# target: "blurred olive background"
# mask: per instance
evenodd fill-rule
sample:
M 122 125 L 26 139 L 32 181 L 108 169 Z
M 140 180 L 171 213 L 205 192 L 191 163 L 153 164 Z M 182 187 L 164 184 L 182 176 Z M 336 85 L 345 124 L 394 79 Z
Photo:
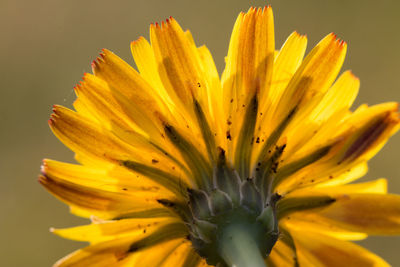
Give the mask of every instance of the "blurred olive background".
M 78 1 L 38 0 L 34 1 L 0 0 L 0 85 L 1 89 L 0 120 L 0 168 L 1 172 L 0 187 L 0 265 L 5 267 L 22 266 L 49 266 L 61 257 L 84 244 L 62 239 L 48 232 L 50 227 L 64 227 L 78 225 L 88 221 L 69 214 L 68 208 L 45 191 L 37 182 L 41 160 L 47 158 L 73 162 L 73 155 L 52 134 L 47 124 L 52 104 L 60 104 L 70 107 L 74 99 L 73 86 L 79 82 L 84 72 L 91 72 L 90 65 L 102 48 L 109 48 L 133 65 L 133 60 L 130 54 L 130 42 L 142 35 L 148 37 L 149 24 L 173 15 L 183 27 L 191 30 L 198 45 L 206 44 L 213 54 L 218 68 L 222 71 L 232 27 L 238 13 L 247 10 L 250 5 L 261 6 L 271 3 L 274 9 L 277 47 L 281 46 L 287 36 L 294 30 L 307 35 L 309 40 L 309 48 L 328 33 L 333 31 L 348 42 L 349 47 L 344 69 L 351 69 L 361 80 L 361 89 L 356 105 L 363 103 L 373 104 L 400 99 L 400 1 L 357 1 L 335 0 L 328 1 L 314 0 L 247 1 L 243 0 L 190 1 L 162 0 L 144 0 L 117 1 L 93 0 Z M 366 179 L 385 177 L 389 178 L 390 193 L 400 193 L 400 172 L 399 163 L 400 137 L 398 134 L 370 163 L 370 171 Z M 400 237 L 373 237 L 361 243 L 383 257 L 394 266 L 400 266 Z

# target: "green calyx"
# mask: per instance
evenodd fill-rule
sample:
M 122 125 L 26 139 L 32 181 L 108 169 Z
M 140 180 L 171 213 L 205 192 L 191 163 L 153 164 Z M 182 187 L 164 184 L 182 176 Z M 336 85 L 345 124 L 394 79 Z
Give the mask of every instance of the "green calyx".
M 278 238 L 278 232 L 271 209 L 266 209 L 262 214 L 257 217 L 246 209 L 238 207 L 204 220 L 195 220 L 191 225 L 191 230 L 190 239 L 194 247 L 201 257 L 206 259 L 207 263 L 212 265 L 233 266 L 233 261 L 236 266 L 242 266 L 236 261 L 240 258 L 242 262 L 250 258 L 243 255 L 255 254 L 264 259 L 268 256 Z M 247 246 L 242 246 L 240 240 L 248 242 Z
M 188 189 L 189 204 L 192 220 L 188 222 L 190 233 L 189 237 L 195 249 L 199 255 L 206 259 L 207 264 L 223 266 L 247 266 L 242 263 L 251 260 L 252 266 L 264 266 L 253 263 L 257 259 L 260 264 L 268 256 L 278 238 L 278 228 L 275 208 L 275 203 L 279 198 L 270 197 L 267 203 L 252 178 L 241 180 L 236 170 L 226 164 L 223 150 L 219 150 L 218 163 L 213 176 L 213 190 L 206 190 Z

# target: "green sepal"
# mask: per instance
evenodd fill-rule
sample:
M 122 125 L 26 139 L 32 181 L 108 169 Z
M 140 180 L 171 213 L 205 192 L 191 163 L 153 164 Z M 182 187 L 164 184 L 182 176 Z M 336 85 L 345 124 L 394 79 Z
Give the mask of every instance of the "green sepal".
M 269 229 L 266 231 L 277 231 L 277 227 L 275 217 L 274 212 L 271 206 L 267 206 L 267 207 L 263 209 L 262 213 L 258 216 L 256 220 L 262 224 L 265 228 L 265 229 Z
M 217 225 L 204 220 L 201 220 L 194 218 L 193 225 L 193 229 L 197 234 L 200 239 L 206 243 L 210 243 L 213 242 L 213 237 L 215 237 L 217 229 Z
M 243 181 L 241 186 L 240 189 L 240 204 L 256 214 L 257 214 L 261 213 L 263 206 L 261 195 L 259 191 L 257 189 L 252 179 L 248 179 L 244 181 Z
M 211 211 L 209 205 L 209 199 L 207 195 L 204 191 L 200 190 L 192 189 L 187 189 L 190 203 L 189 207 L 190 206 L 193 216 L 199 219 L 207 219 L 211 217 Z
M 231 198 L 224 192 L 218 189 L 213 189 L 210 193 L 209 198 L 210 196 L 210 204 L 213 215 L 217 215 L 228 212 L 233 209 L 233 204 Z

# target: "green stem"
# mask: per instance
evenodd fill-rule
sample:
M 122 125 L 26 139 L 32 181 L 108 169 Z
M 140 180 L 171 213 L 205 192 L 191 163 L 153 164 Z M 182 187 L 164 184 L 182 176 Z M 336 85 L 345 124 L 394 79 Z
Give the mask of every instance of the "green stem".
M 256 242 L 254 233 L 249 225 L 241 224 L 234 224 L 226 226 L 222 234 L 219 246 L 219 251 L 220 255 L 228 266 L 233 267 L 266 267 L 266 265 Z

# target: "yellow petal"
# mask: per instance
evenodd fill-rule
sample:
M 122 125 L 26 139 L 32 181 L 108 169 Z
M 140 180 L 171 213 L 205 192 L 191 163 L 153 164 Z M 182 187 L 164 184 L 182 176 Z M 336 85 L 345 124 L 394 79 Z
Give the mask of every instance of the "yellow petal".
M 171 223 L 178 222 L 180 219 L 172 217 L 162 217 L 158 218 L 125 219 L 113 221 L 106 221 L 99 223 L 94 223 L 87 225 L 62 229 L 51 229 L 52 232 L 62 237 L 73 240 L 90 242 L 92 245 L 101 242 L 128 237 L 132 237 L 131 241 L 132 243 L 151 235 L 161 227 L 163 227 Z
M 96 121 L 104 128 L 132 146 L 143 151 L 150 153 L 158 154 L 158 157 L 164 160 L 165 155 L 154 146 L 153 143 L 164 143 L 161 130 L 148 118 L 138 110 L 126 99 L 117 91 L 109 87 L 107 83 L 93 75 L 86 74 L 83 82 L 75 88 L 79 99 L 85 106 L 88 111 L 96 117 Z M 171 151 L 171 147 L 165 146 L 169 154 L 173 155 L 175 151 Z
M 132 67 L 120 58 L 110 51 L 104 49 L 98 60 L 93 63 L 93 71 L 96 76 L 104 80 L 111 87 L 117 90 L 128 99 L 145 114 L 147 114 L 150 118 L 154 116 L 154 112 L 157 111 L 163 114 L 167 112 L 165 105 L 158 95 L 157 90 L 152 88 Z
M 365 162 L 363 162 L 359 164 L 349 169 L 348 169 L 344 172 L 340 172 L 336 175 L 332 175 L 332 174 L 328 176 L 325 182 L 322 182 L 315 185 L 317 187 L 322 187 L 327 186 L 325 187 L 336 186 L 346 184 L 347 184 L 356 180 L 365 175 L 368 171 L 368 164 Z
M 294 213 L 289 214 L 280 220 L 280 224 L 293 229 L 323 233 L 339 239 L 358 240 L 366 238 L 367 236 L 362 229 L 350 229 L 337 223 L 333 220 L 329 220 L 326 218 L 322 218 L 321 215 L 325 210 L 329 210 L 331 205 L 337 205 L 337 202 L 332 202 L 328 205 L 322 206 L 316 209 L 305 211 L 298 210 L 297 212 L 293 210 Z M 387 190 L 387 181 L 384 179 L 378 179 L 378 180 L 362 183 L 345 185 L 333 187 L 315 187 L 296 190 L 284 196 L 283 200 L 289 200 L 293 198 L 297 202 L 304 198 L 329 197 L 339 202 L 343 194 L 348 194 L 361 193 L 366 194 L 370 193 L 377 194 L 386 194 Z M 278 201 L 278 210 L 280 205 Z
M 342 73 L 336 82 L 332 86 L 324 96 L 322 100 L 310 114 L 307 114 L 309 120 L 313 120 L 318 122 L 327 119 L 339 110 L 345 109 L 349 109 L 353 103 L 357 95 L 360 85 L 360 81 L 351 71 L 347 71 Z
M 267 266 L 274 267 L 290 267 L 295 266 L 295 260 L 294 262 L 295 254 L 292 248 L 291 248 L 281 240 L 278 240 L 267 259 Z
M 275 59 L 271 86 L 267 97 L 262 97 L 260 100 L 260 111 L 262 115 L 259 125 L 260 125 L 259 134 L 268 135 L 277 125 L 278 121 L 273 116 L 284 90 L 295 72 L 300 65 L 304 56 L 307 44 L 307 40 L 306 36 L 299 35 L 297 32 L 293 32 L 288 38 L 278 53 Z
M 123 266 L 144 266 L 153 267 L 160 266 L 169 255 L 175 251 L 183 241 L 178 239 L 179 240 L 174 240 L 162 243 L 163 244 L 156 245 L 146 249 L 139 251 L 128 256 L 130 259 L 129 263 Z
M 177 125 L 186 125 L 188 120 L 184 117 L 189 118 L 190 116 L 186 111 L 180 100 L 174 91 L 168 91 L 167 84 L 163 82 L 160 76 L 159 72 L 158 63 L 153 48 L 145 38 L 141 37 L 139 39 L 131 43 L 131 51 L 134 58 L 136 64 L 140 72 L 140 74 L 152 87 L 156 89 L 154 93 L 159 95 L 160 98 L 168 108 L 168 110 L 171 112 L 163 114 L 167 119 L 171 123 Z
M 336 186 L 320 184 L 314 187 L 301 188 L 290 193 L 284 196 L 287 198 L 294 197 L 311 196 L 316 196 L 325 195 L 329 196 L 334 197 L 341 194 L 364 193 L 383 194 L 387 194 L 387 180 L 383 178 L 375 180 L 361 183 L 348 184 Z
M 153 88 L 157 88 L 158 93 L 170 112 L 163 114 L 162 122 L 165 123 L 172 124 L 186 135 L 191 136 L 197 136 L 201 138 L 199 130 L 195 120 L 193 120 L 192 110 L 187 111 L 187 106 L 184 105 L 172 87 L 168 87 L 169 83 L 161 79 L 158 64 L 162 64 L 162 62 L 157 62 L 154 49 L 142 36 L 138 40 L 131 43 L 131 50 L 137 65 L 141 73 L 140 73 Z M 202 93 L 203 98 L 197 100 L 202 100 L 203 109 L 206 113 L 206 116 L 209 116 L 208 99 L 204 98 L 204 94 Z M 210 72 L 207 65 L 204 69 L 202 75 L 208 83 L 208 77 Z M 213 88 L 209 88 L 208 84 L 203 84 L 199 91 L 206 92 L 215 89 Z M 175 155 L 180 153 L 170 151 L 169 155 Z M 164 142 L 159 145 L 162 145 L 171 148 Z M 198 67 L 202 67 L 200 63 Z
M 281 218 L 289 216 L 291 213 L 298 212 L 305 210 L 315 210 L 331 205 L 336 199 L 327 195 L 322 194 L 320 195 L 307 195 L 299 197 L 297 196 L 288 197 L 284 197 L 276 203 L 276 217 L 280 220 Z
M 128 147 L 111 135 L 111 134 L 92 122 L 86 120 L 78 114 L 61 106 L 54 106 L 54 112 L 49 122 L 51 128 L 56 136 L 68 147 L 75 152 L 92 156 L 95 159 L 105 161 L 114 161 L 119 157 L 127 157 L 130 153 Z
M 328 181 L 333 178 L 340 177 L 345 173 L 365 162 L 374 156 L 383 146 L 391 135 L 392 135 L 399 129 L 400 125 L 397 111 L 398 103 L 385 103 L 368 108 L 364 108 L 349 116 L 336 127 L 336 132 L 332 132 L 332 127 L 327 127 L 331 130 L 329 133 L 323 128 L 323 135 L 321 132 L 320 138 L 325 137 L 324 143 L 331 142 L 329 153 L 318 160 L 300 170 L 292 172 L 284 178 L 280 177 L 276 184 L 281 183 L 278 190 L 282 193 L 290 191 L 297 188 L 309 186 Z M 285 169 L 291 169 L 293 164 L 302 159 L 293 159 L 298 155 L 294 155 L 291 160 L 283 164 L 277 173 Z M 308 151 L 302 151 L 299 155 L 303 155 L 312 152 Z M 286 175 L 282 171 L 281 176 Z M 305 159 L 310 156 L 304 156 Z
M 87 159 L 91 161 L 98 161 L 107 166 L 107 162 L 112 165 L 120 165 L 122 161 L 131 160 L 162 170 L 165 172 L 174 173 L 186 180 L 186 176 L 182 171 L 185 167 L 171 155 L 163 151 L 157 151 L 150 149 L 143 149 L 146 147 L 135 147 L 130 143 L 124 142 L 99 125 L 87 120 L 79 114 L 60 106 L 55 106 L 50 122 L 50 127 L 58 138 L 67 146 L 76 153 L 81 154 Z
M 130 112 L 134 108 L 123 105 L 129 101 L 124 101 L 124 103 L 120 100 L 123 96 L 117 91 L 109 87 L 107 83 L 93 75 L 89 74 L 86 74 L 83 79 L 84 81 L 74 88 L 79 99 L 85 106 L 89 110 L 90 114 L 93 114 L 101 124 L 105 126 L 109 131 L 113 131 L 113 127 L 117 126 L 120 128 L 124 128 L 126 132 L 138 132 L 142 135 L 146 136 L 151 133 L 143 131 L 136 123 L 142 124 L 144 123 L 136 118 L 140 111 Z M 158 133 L 153 137 L 155 139 L 162 134 Z M 151 124 L 154 122 L 150 121 L 145 124 Z M 156 126 L 152 127 L 156 129 Z
M 227 129 L 226 134 L 232 141 L 227 141 L 227 154 L 228 158 L 233 155 L 234 147 L 242 125 L 247 106 L 256 93 L 263 98 L 267 96 L 270 87 L 273 67 L 274 55 L 275 51 L 273 17 L 272 10 L 269 6 L 263 9 L 259 8 L 251 8 L 246 14 L 242 13 L 237 18 L 231 37 L 225 68 L 221 80 L 223 88 L 223 96 L 225 113 L 225 117 L 223 123 L 227 123 Z
M 276 57 L 274 64 L 274 74 L 272 79 L 271 90 L 269 94 L 270 101 L 276 105 L 279 101 L 284 89 L 285 89 L 294 74 L 298 68 L 301 64 L 306 50 L 307 42 L 307 37 L 303 35 L 298 34 L 297 32 L 293 32 L 288 38 L 279 51 Z
M 185 105 L 190 105 L 192 102 L 192 95 L 198 96 L 199 84 L 205 86 L 201 75 L 198 56 L 195 50 L 196 49 L 192 42 L 187 37 L 177 22 L 172 17 L 160 26 L 158 24 L 154 25 L 151 25 L 150 31 L 151 43 L 156 59 L 160 77 L 170 96 L 176 94 Z
M 351 267 L 368 266 L 374 266 L 378 267 L 385 266 L 389 267 L 389 264 L 376 255 L 361 247 L 353 243 L 337 239 L 324 235 L 302 231 L 296 231 L 292 230 L 291 233 L 295 242 L 297 254 L 300 266 L 313 266 L 317 267 L 332 266 L 343 266 L 343 265 Z
M 160 98 L 170 107 L 174 107 L 170 97 L 165 89 L 157 70 L 157 64 L 155 56 L 151 46 L 145 38 L 141 37 L 139 39 L 131 43 L 131 51 L 141 76 L 153 87 L 151 88 L 157 88 L 156 93 L 160 94 Z
M 309 54 L 298 69 L 287 86 L 281 97 L 278 105 L 279 109 L 276 110 L 274 117 L 277 121 L 281 122 L 294 107 L 299 107 L 299 109 L 315 97 L 325 93 L 334 81 L 343 63 L 345 57 L 347 46 L 343 41 L 337 40 L 335 34 L 330 34 L 321 41 Z
M 175 259 L 179 262 L 180 256 L 179 258 L 181 251 L 182 247 L 189 241 L 185 240 L 179 240 L 179 239 L 164 243 L 160 245 L 149 248 L 141 253 L 135 253 L 133 263 L 129 266 L 144 266 L 153 267 L 166 266 L 165 263 L 169 259 Z M 168 265 L 171 266 L 182 266 L 180 265 Z M 156 257 L 152 256 L 156 254 Z M 176 259 L 175 254 L 177 256 Z
M 123 97 L 119 92 L 112 89 L 102 80 L 90 74 L 86 74 L 83 81 L 76 89 L 79 98 L 86 106 L 90 110 L 91 114 L 95 114 L 102 127 L 135 148 L 135 150 L 139 150 L 141 154 L 145 153 L 150 154 L 159 162 L 164 162 L 172 160 L 171 155 L 175 155 L 181 161 L 177 152 L 174 148 L 167 143 L 163 137 L 163 132 L 150 122 L 145 122 L 146 118 L 140 111 L 135 109 L 133 105 L 126 100 L 122 101 Z M 144 125 L 142 124 L 150 125 L 142 130 L 138 125 Z
M 312 113 L 314 109 L 318 106 L 336 77 L 343 63 L 346 51 L 346 44 L 339 40 L 337 40 L 335 35 L 330 34 L 321 41 L 310 53 L 297 70 L 284 90 L 274 104 L 276 108 L 270 107 L 275 110 L 268 110 L 266 119 L 275 121 L 262 127 L 258 127 L 257 139 L 261 140 L 253 154 L 253 162 L 263 161 L 268 156 L 267 153 L 270 149 L 274 145 L 288 142 L 287 146 L 289 150 L 297 151 L 297 146 L 309 140 L 308 136 L 316 133 L 315 124 L 312 120 L 308 121 L 305 119 L 306 115 Z M 292 131 L 295 126 L 299 128 Z M 293 155 L 289 151 L 288 155 Z M 259 115 L 264 117 L 264 114 Z M 313 149 L 317 146 L 312 146 Z M 337 99 L 333 98 L 331 101 Z
M 129 213 L 142 211 L 156 208 L 160 208 L 160 204 L 157 203 L 156 199 L 135 197 L 121 193 L 108 192 L 79 185 L 73 183 L 44 176 L 39 176 L 39 182 L 56 197 L 70 206 L 71 212 L 76 215 L 84 217 L 89 217 L 93 215 L 103 219 L 110 219 L 122 216 Z
M 89 120 L 94 122 L 99 123 L 99 122 L 95 115 L 91 113 L 90 109 L 78 98 L 74 101 L 73 105 L 74 109 L 80 114 Z
M 297 115 L 283 133 L 282 136 L 286 136 L 288 140 L 286 155 L 291 155 L 299 152 L 300 148 L 307 150 L 316 145 L 312 139 L 314 136 L 328 119 L 339 112 L 346 115 L 343 111 L 349 110 L 357 95 L 360 83 L 358 78 L 353 75 L 350 71 L 345 71 L 338 79 L 327 92 L 307 103 L 303 108 L 299 110 Z
M 186 258 L 184 262 L 181 266 L 182 267 L 186 267 L 199 266 L 197 267 L 204 266 L 209 266 L 203 258 L 199 256 L 199 255 L 192 247 L 187 253 Z
M 396 195 L 366 194 L 345 194 L 336 196 L 336 202 L 328 206 L 317 213 L 318 217 L 323 220 L 327 220 L 333 224 L 350 231 L 363 232 L 370 234 L 385 235 L 396 235 L 400 234 L 400 196 Z
M 195 53 L 198 55 L 199 65 L 198 63 L 199 70 L 203 79 L 204 84 L 198 83 L 198 88 L 196 96 L 195 95 L 196 99 L 200 104 L 208 120 L 211 125 L 211 129 L 214 129 L 219 133 L 217 134 L 222 136 L 218 130 L 221 126 L 218 120 L 216 122 L 216 118 L 224 117 L 222 93 L 222 89 L 217 68 L 216 67 L 212 56 L 210 52 L 206 46 L 203 45 L 195 49 Z M 184 33 L 191 44 L 194 49 L 196 46 L 192 35 L 188 30 Z
M 386 194 L 387 192 L 387 180 L 383 178 L 380 179 L 368 182 L 353 184 L 334 186 L 330 184 L 320 184 L 314 188 L 318 191 L 324 192 L 339 193 L 345 194 L 346 193 L 367 193 L 382 194 Z
M 203 108 L 209 118 L 210 128 L 215 131 L 215 137 L 217 145 L 225 148 L 226 138 L 225 134 L 227 125 L 225 123 L 221 123 L 221 119 L 226 117 L 225 111 L 223 109 L 223 102 L 222 89 L 220 81 L 218 72 L 215 65 L 214 61 L 210 52 L 206 46 L 202 46 L 197 49 L 203 68 L 203 72 L 208 74 L 204 76 L 207 80 L 207 101 L 203 101 Z M 208 101 L 208 107 L 204 107 L 205 105 Z
M 369 159 L 375 155 L 386 142 L 388 138 L 394 134 L 400 128 L 400 121 L 398 111 L 398 103 L 388 103 L 386 104 L 377 105 L 368 109 L 364 112 L 356 113 L 348 119 L 346 127 L 350 125 L 354 125 L 356 129 L 347 129 L 347 133 L 344 133 L 345 137 L 348 133 L 350 137 L 348 141 L 344 144 L 344 148 L 339 162 L 352 161 L 361 157 Z
M 368 235 L 364 233 L 360 232 L 355 232 L 342 228 L 338 226 L 334 223 L 330 223 L 325 220 L 320 220 L 316 217 L 310 216 L 304 216 L 300 213 L 295 213 L 287 216 L 281 219 L 280 223 L 281 227 L 285 227 L 288 229 L 293 229 L 299 231 L 313 232 L 326 235 L 335 238 L 343 240 L 361 240 L 366 239 Z
M 189 266 L 195 266 L 198 264 L 199 260 L 199 256 L 195 255 L 190 241 L 186 240 L 185 240 L 171 253 L 166 257 L 166 258 L 159 266 L 167 267 L 171 266 L 184 267 L 188 260 L 192 264 Z M 190 258 L 187 257 L 192 257 Z
M 115 167 L 110 169 L 86 166 L 64 163 L 51 160 L 45 159 L 42 166 L 42 173 L 50 178 L 57 180 L 74 183 L 74 184 L 104 191 L 130 195 L 137 197 L 148 197 L 162 199 L 166 198 L 171 199 L 175 199 L 175 194 L 169 191 L 158 182 L 151 179 L 143 175 L 139 175 L 120 167 Z M 182 182 L 176 181 L 177 185 Z
M 248 95 L 254 95 L 256 90 L 260 90 L 261 97 L 269 88 L 271 79 L 275 48 L 274 37 L 273 15 L 270 6 L 263 9 L 259 8 L 252 8 L 245 14 L 241 13 L 238 18 L 235 24 L 231 39 L 227 58 L 226 67 L 224 71 L 222 82 L 225 90 L 232 91 L 232 96 L 236 96 L 234 100 L 236 105 L 246 103 Z M 230 102 L 230 98 L 225 100 Z
M 174 19 L 171 18 L 161 25 L 151 25 L 150 32 L 151 44 L 157 63 L 157 69 L 164 87 L 176 106 L 178 116 L 176 125 L 170 121 L 163 121 L 164 124 L 171 124 L 185 136 L 195 139 L 202 140 L 202 125 L 199 124 L 194 113 L 194 102 L 199 103 L 205 115 L 206 121 L 213 123 L 213 115 L 211 115 L 214 111 L 209 109 L 210 105 L 209 100 L 213 84 L 212 73 L 207 66 L 203 66 L 203 62 L 200 54 L 189 34 L 185 33 Z M 204 142 L 199 142 L 200 150 L 205 151 Z
M 141 247 L 135 251 L 132 246 L 140 241 L 132 243 L 132 238 L 127 237 L 100 243 L 79 250 L 74 252 L 60 260 L 53 267 L 90 267 L 129 266 L 153 266 L 155 267 L 165 259 L 183 240 L 178 236 L 182 235 L 175 231 L 175 233 L 165 234 L 163 236 L 165 240 L 160 239 L 160 242 L 153 243 L 145 242 L 146 238 L 142 239 Z M 136 265 L 139 263 L 144 262 L 143 259 L 148 265 Z M 150 259 L 156 264 L 156 265 L 152 265 Z
M 122 111 L 132 119 L 143 131 L 154 139 L 158 141 L 161 137 L 160 129 L 162 129 L 161 125 L 160 117 L 164 116 L 168 116 L 169 112 L 165 105 L 163 100 L 158 96 L 157 91 L 152 88 L 134 69 L 121 59 L 111 52 L 107 50 L 103 50 L 101 57 L 93 63 L 93 70 L 96 76 L 103 80 L 108 85 L 102 87 L 97 90 L 103 98 L 108 98 L 104 94 L 111 94 L 111 99 L 118 104 L 113 107 L 120 106 L 117 110 Z M 100 83 L 88 74 L 85 84 L 89 84 L 90 89 L 98 87 Z M 94 100 L 89 97 L 89 100 Z

